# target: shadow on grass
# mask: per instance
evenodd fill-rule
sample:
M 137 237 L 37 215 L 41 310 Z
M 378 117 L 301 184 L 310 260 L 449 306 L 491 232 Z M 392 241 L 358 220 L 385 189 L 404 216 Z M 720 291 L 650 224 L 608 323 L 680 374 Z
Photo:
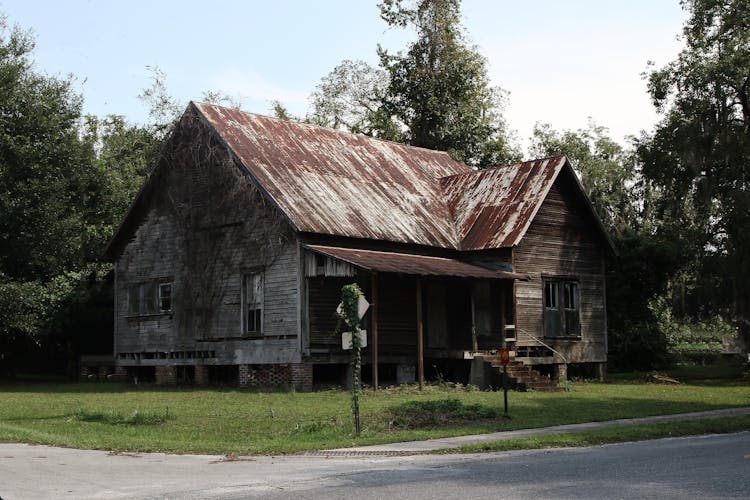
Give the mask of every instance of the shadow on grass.
M 158 386 L 152 383 L 135 384 L 128 382 L 115 381 L 109 382 L 60 382 L 17 380 L 0 380 L 0 392 L 10 393 L 83 394 L 89 393 L 112 394 L 137 391 L 161 393 L 183 393 L 209 391 L 225 393 L 229 392 L 248 393 L 265 392 L 269 391 L 244 389 L 235 387 L 166 386 Z M 285 392 L 280 390 L 277 392 Z

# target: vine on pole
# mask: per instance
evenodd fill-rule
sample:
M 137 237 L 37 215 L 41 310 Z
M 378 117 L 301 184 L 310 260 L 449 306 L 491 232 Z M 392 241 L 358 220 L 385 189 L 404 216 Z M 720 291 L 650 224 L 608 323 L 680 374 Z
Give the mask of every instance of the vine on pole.
M 359 297 L 363 295 L 362 291 L 357 284 L 350 284 L 342 287 L 342 305 L 341 316 L 350 329 L 352 334 L 352 356 L 351 360 L 352 372 L 352 411 L 354 416 L 355 430 L 356 437 L 360 436 L 361 430 L 359 404 L 359 400 L 361 381 L 361 353 L 360 326 L 360 321 L 358 313 L 358 307 Z

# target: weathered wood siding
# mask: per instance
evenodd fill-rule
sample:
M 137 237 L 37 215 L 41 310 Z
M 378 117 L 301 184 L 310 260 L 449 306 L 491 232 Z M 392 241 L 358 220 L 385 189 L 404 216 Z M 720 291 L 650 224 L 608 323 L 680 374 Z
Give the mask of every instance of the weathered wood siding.
M 379 276 L 379 286 L 378 293 L 380 301 L 378 313 L 379 341 L 379 353 L 383 356 L 390 355 L 409 356 L 416 355 L 417 347 L 416 279 L 412 276 L 401 276 L 384 274 Z
M 310 346 L 314 349 L 328 348 L 331 352 L 341 352 L 341 333 L 346 329 L 341 329 L 337 334 L 336 330 L 339 320 L 336 311 L 338 305 L 341 301 L 341 290 L 343 286 L 352 283 L 352 278 L 334 277 L 313 277 L 308 279 L 308 290 L 310 333 Z
M 417 337 L 416 292 L 415 277 L 383 274 L 378 276 L 379 313 L 378 311 L 379 351 L 380 357 L 407 357 L 416 355 Z M 314 353 L 326 353 L 334 355 L 349 354 L 341 349 L 341 331 L 336 333 L 338 319 L 334 311 L 341 300 L 341 288 L 348 283 L 357 282 L 368 300 L 372 300 L 371 291 L 371 276 L 361 273 L 355 277 L 321 276 L 307 278 L 309 312 L 310 350 Z M 372 308 L 363 318 L 361 327 L 368 332 L 368 346 L 363 352 L 365 363 L 369 361 L 372 340 Z
M 576 190 L 573 179 L 564 174 L 557 179 L 520 244 L 514 250 L 515 272 L 531 275 L 530 281 L 518 281 L 515 286 L 516 308 L 517 346 L 538 344 L 528 337 L 529 333 L 543 340 L 564 354 L 570 362 L 606 362 L 606 335 L 603 240 L 596 227 L 593 217 Z M 579 282 L 581 337 L 577 338 L 545 338 L 543 330 L 543 276 L 575 278 Z
M 141 222 L 116 260 L 116 301 L 115 352 L 121 364 L 158 364 L 165 354 L 178 352 L 180 361 L 189 365 L 191 357 L 207 364 L 247 364 L 297 362 L 301 359 L 299 332 L 299 253 L 293 232 L 232 162 L 224 148 L 199 134 L 191 138 L 197 143 L 205 141 L 202 146 L 174 145 L 169 160 L 159 166 L 153 193 L 140 209 Z M 172 313 L 132 314 L 128 307 L 128 288 L 134 285 L 156 280 L 171 281 L 173 285 Z M 242 332 L 242 274 L 255 271 L 263 272 L 262 336 L 250 337 Z

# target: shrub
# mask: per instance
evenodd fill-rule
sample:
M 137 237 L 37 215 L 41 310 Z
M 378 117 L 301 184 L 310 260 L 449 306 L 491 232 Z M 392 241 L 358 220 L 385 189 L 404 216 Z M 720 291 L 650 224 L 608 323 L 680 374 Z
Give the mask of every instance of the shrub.
M 135 410 L 131 413 L 127 414 L 115 410 L 99 411 L 92 411 L 80 409 L 73 414 L 72 419 L 77 421 L 86 422 L 93 422 L 104 423 L 112 425 L 163 425 L 170 417 L 167 409 L 163 414 L 152 410 Z
M 646 371 L 665 366 L 668 362 L 668 343 L 666 335 L 655 322 L 641 321 L 643 322 L 625 322 L 620 328 L 610 328 L 609 335 L 609 362 L 614 370 L 635 370 Z
M 406 429 L 410 429 L 436 427 L 454 424 L 459 422 L 495 418 L 500 415 L 500 411 L 494 408 L 479 404 L 464 404 L 458 398 L 424 401 L 409 401 L 390 408 L 387 412 L 391 427 Z

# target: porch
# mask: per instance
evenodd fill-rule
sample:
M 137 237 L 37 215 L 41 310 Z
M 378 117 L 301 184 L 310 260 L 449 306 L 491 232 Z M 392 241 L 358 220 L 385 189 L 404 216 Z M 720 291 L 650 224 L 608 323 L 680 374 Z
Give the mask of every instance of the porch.
M 341 347 L 341 328 L 335 311 L 340 299 L 342 286 L 354 282 L 358 283 L 371 307 L 363 318 L 361 328 L 367 331 L 367 345 L 363 350 L 363 362 L 375 389 L 380 385 L 382 372 L 394 367 L 413 367 L 415 381 L 424 384 L 426 367 L 431 371 L 428 376 L 436 376 L 435 370 L 447 372 L 437 375 L 453 378 L 452 369 L 468 368 L 473 358 L 497 353 L 503 347 L 515 348 L 515 316 L 514 283 L 526 277 L 509 271 L 503 255 L 496 255 L 479 264 L 449 258 L 403 253 L 307 245 L 305 249 L 305 320 L 303 326 L 303 336 L 309 361 L 315 364 L 345 364 L 351 355 Z

